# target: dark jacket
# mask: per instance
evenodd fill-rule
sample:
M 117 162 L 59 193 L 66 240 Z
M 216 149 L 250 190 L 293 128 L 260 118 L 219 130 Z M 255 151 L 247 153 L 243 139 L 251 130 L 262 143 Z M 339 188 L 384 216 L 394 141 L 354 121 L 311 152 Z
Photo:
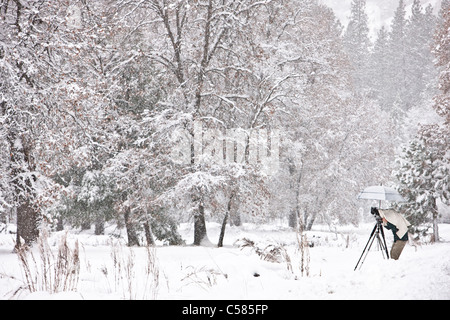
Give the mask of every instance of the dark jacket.
M 399 229 L 394 225 L 389 222 L 388 221 L 386 226 L 385 224 L 385 228 L 391 230 L 393 232 L 394 238 L 394 242 L 395 242 L 399 240 L 404 241 L 408 241 L 408 232 L 406 232 L 404 236 L 401 238 L 398 237 L 397 232 Z

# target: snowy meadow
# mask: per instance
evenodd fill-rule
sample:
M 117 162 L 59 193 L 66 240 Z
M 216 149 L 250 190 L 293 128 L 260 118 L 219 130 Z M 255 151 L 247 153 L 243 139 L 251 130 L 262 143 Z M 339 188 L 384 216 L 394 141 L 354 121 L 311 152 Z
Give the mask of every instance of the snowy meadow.
M 0 5 L 0 300 L 175 300 L 236 300 L 379 299 L 450 300 L 450 76 L 450 0 L 435 1 L 413 0 L 379 1 L 359 0 L 339 1 L 305 0 L 145 0 L 1 0 Z M 356 195 L 369 186 L 392 188 L 401 195 L 402 200 L 374 197 L 365 200 L 387 201 L 410 222 L 410 240 L 398 261 L 385 259 L 375 243 L 360 268 L 354 271 L 375 223 Z M 386 232 L 387 248 L 393 244 L 392 232 Z
M 326 227 L 317 226 L 305 234 L 308 245 L 301 248 L 299 235 L 291 229 L 281 225 L 261 226 L 246 224 L 240 227 L 230 227 L 224 241 L 224 247 L 218 249 L 215 245 L 191 246 L 193 229 L 191 225 L 183 224 L 180 230 L 188 245 L 182 246 L 166 246 L 160 243 L 153 247 L 127 247 L 121 232 L 112 225 L 107 228 L 106 235 L 96 236 L 90 231 L 67 230 L 50 234 L 46 240 L 48 251 L 43 259 L 40 254 L 40 245 L 35 245 L 28 254 L 28 271 L 19 259 L 20 255 L 13 253 L 13 234 L 0 234 L 0 299 L 35 300 L 47 299 L 64 300 L 151 300 L 254 300 L 343 299 L 450 299 L 450 224 L 440 224 L 442 242 L 433 244 L 409 243 L 398 261 L 384 259 L 375 242 L 359 270 L 353 270 L 370 235 L 373 224 L 367 223 L 359 227 L 340 227 L 332 232 Z M 79 269 L 71 273 L 62 271 L 65 267 L 58 263 L 58 252 L 65 244 L 68 250 L 65 262 L 69 261 L 78 245 Z M 220 233 L 219 224 L 209 223 L 208 228 L 211 243 Z M 386 239 L 389 249 L 392 242 L 392 233 L 386 232 Z

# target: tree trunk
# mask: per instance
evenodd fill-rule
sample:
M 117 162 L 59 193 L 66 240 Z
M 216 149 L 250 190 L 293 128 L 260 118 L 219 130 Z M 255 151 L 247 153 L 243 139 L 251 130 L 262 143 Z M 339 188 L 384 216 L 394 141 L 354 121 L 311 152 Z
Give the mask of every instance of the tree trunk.
M 38 226 L 38 213 L 31 205 L 29 200 L 24 200 L 17 206 L 17 225 L 16 244 L 16 248 L 20 248 L 22 244 L 20 239 L 24 239 L 25 245 L 29 246 L 36 241 L 39 235 Z
M 57 222 L 56 231 L 63 231 L 64 229 L 64 225 L 63 218 L 61 217 L 59 217 Z
M 220 237 L 219 235 L 218 247 L 223 247 L 223 241 L 225 233 L 226 226 L 231 210 L 232 202 L 235 194 L 236 193 L 232 192 L 229 199 L 227 206 L 227 210 L 226 214 L 222 223 Z
M 432 207 L 433 223 L 433 241 L 435 242 L 439 242 L 439 237 L 438 218 L 438 207 L 437 209 L 436 199 L 434 199 L 434 202 Z
M 433 234 L 434 242 L 439 242 L 439 233 L 438 222 L 437 217 L 433 217 Z
M 95 235 L 104 235 L 105 227 L 105 222 L 102 218 L 98 217 L 95 222 L 95 232 L 94 230 Z
M 296 210 L 292 209 L 289 214 L 288 217 L 288 224 L 290 228 L 296 229 L 297 227 L 297 214 Z
M 227 213 L 226 213 L 222 223 L 221 230 L 217 247 L 223 247 L 223 241 L 225 233 L 226 226 L 229 214 L 228 210 Z
M 306 225 L 306 231 L 310 231 L 311 230 L 314 223 L 315 219 L 317 215 L 317 214 L 315 211 L 313 214 L 307 222 Z
M 34 207 L 32 201 L 34 194 L 33 186 L 36 178 L 33 173 L 34 169 L 33 159 L 31 155 L 31 143 L 23 136 L 19 137 L 19 135 L 14 129 L 9 132 L 7 139 L 9 140 L 10 148 L 11 174 L 11 179 L 14 190 L 14 195 L 16 207 L 17 219 L 16 249 L 21 246 L 21 239 L 23 239 L 26 245 L 30 245 L 37 240 L 39 233 L 38 226 L 39 214 L 38 210 Z
M 153 233 L 152 233 L 150 224 L 147 222 L 144 223 L 144 228 L 147 244 L 149 246 L 155 246 L 156 244 L 155 240 L 154 239 Z
M 194 242 L 193 244 L 197 246 L 201 245 L 201 242 L 205 239 L 207 235 L 205 217 L 204 212 L 204 208 L 203 204 L 199 204 L 199 208 L 198 212 L 199 213 L 194 216 Z
M 136 231 L 134 224 L 132 220 L 131 213 L 129 208 L 128 207 L 125 211 L 124 215 L 125 225 L 127 232 L 128 242 L 128 246 L 140 246 L 139 240 Z
M 81 230 L 87 230 L 91 229 L 91 224 L 90 220 L 84 220 L 81 224 Z

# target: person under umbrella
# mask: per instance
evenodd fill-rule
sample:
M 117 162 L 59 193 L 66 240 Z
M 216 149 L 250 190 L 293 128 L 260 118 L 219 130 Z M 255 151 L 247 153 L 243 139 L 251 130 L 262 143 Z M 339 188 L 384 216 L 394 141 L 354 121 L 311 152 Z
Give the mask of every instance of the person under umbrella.
M 397 261 L 408 239 L 407 228 L 410 224 L 397 212 L 393 210 L 381 210 L 381 201 L 398 202 L 405 202 L 406 200 L 393 188 L 380 185 L 378 186 L 369 186 L 359 193 L 357 199 L 379 200 L 379 208 L 371 208 L 371 213 L 375 216 L 377 223 L 375 226 L 359 260 L 354 270 L 356 270 L 365 253 L 367 255 L 368 251 L 366 251 L 367 247 L 371 248 L 374 239 L 378 239 L 379 247 L 385 251 L 387 258 L 389 258 L 383 231 L 381 225 L 393 232 L 394 236 L 394 243 L 391 249 L 391 258 Z
M 391 259 L 398 260 L 405 246 L 408 241 L 408 228 L 410 224 L 401 214 L 393 210 L 386 210 L 374 208 L 371 208 L 373 214 L 377 214 L 381 217 L 383 222 L 383 226 L 387 229 L 392 231 L 394 238 L 394 242 L 391 249 L 390 254 Z

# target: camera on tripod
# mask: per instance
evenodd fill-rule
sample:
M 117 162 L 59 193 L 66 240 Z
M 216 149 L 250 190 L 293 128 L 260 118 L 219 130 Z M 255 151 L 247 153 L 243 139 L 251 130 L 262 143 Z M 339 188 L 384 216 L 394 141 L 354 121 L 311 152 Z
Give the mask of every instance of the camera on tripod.
M 381 223 L 382 222 L 382 218 L 377 208 L 375 207 L 371 207 L 371 211 L 370 211 L 371 213 L 375 218 L 378 223 Z
M 375 225 L 371 233 L 368 241 L 354 269 L 355 271 L 362 260 L 364 263 L 365 258 L 370 250 L 375 239 L 377 240 L 378 247 L 382 253 L 384 258 L 384 253 L 389 260 L 389 255 L 387 249 L 386 242 L 384 234 L 382 225 L 383 219 L 380 214 L 377 208 L 371 207 L 370 213 L 375 217 L 377 223 Z

